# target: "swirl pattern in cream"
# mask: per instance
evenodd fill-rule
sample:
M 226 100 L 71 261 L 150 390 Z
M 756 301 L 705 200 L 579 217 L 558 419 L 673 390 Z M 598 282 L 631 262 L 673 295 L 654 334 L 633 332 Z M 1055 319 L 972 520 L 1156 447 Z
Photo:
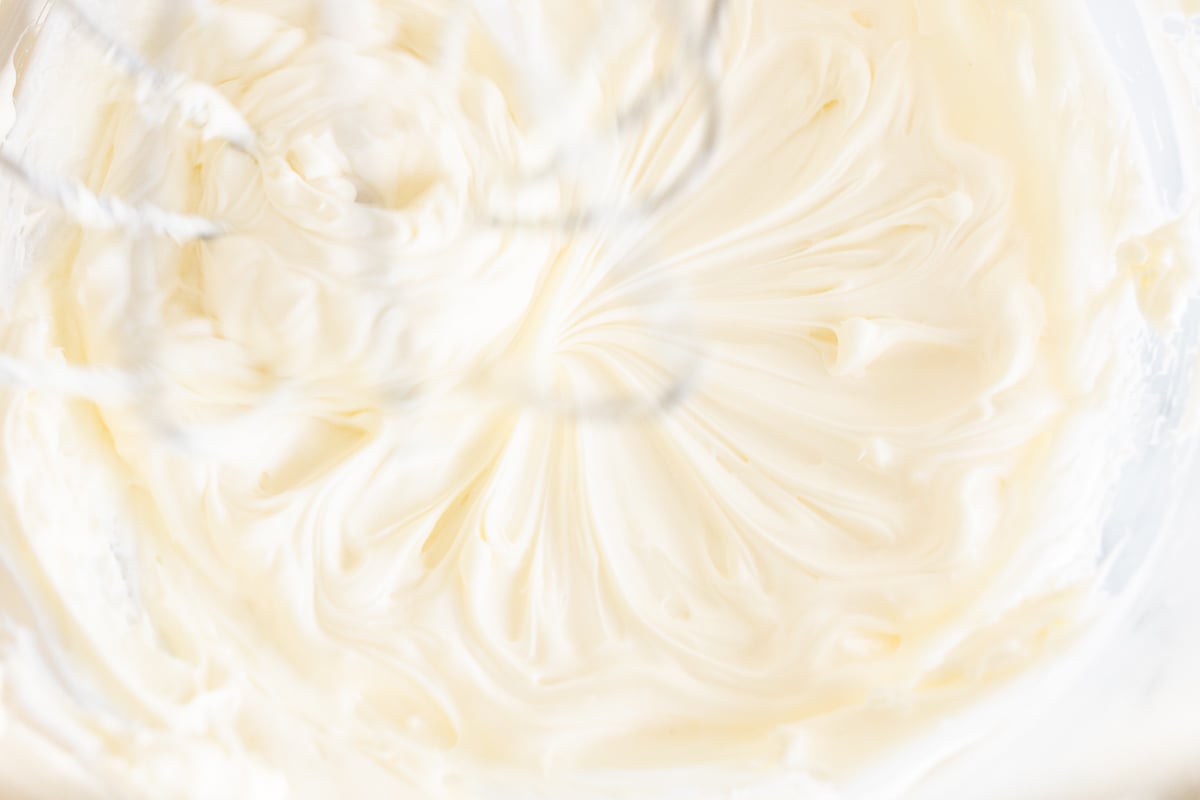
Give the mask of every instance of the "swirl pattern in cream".
M 931 0 L 738 0 L 730 5 L 714 55 L 722 133 L 702 172 L 660 209 L 592 225 L 523 224 L 600 199 L 616 209 L 669 185 L 704 148 L 703 64 L 685 65 L 656 108 L 614 135 L 593 130 L 683 56 L 669 29 L 636 7 L 610 52 L 569 84 L 584 124 L 556 132 L 587 141 L 550 180 L 528 179 L 556 150 L 514 64 L 523 26 L 506 39 L 502 3 L 462 21 L 460 64 L 448 70 L 441 47 L 455 4 L 404 0 L 351 3 L 334 26 L 300 0 L 226 0 L 180 10 L 179 31 L 153 58 L 221 92 L 257 134 L 253 152 L 178 125 L 170 108 L 157 115 L 78 28 L 51 15 L 21 76 L 26 120 L 75 120 L 46 138 L 29 121 L 9 133 L 33 161 L 78 172 L 91 189 L 218 221 L 226 235 L 182 242 L 87 229 L 29 199 L 27 273 L 5 310 L 0 335 L 9 357 L 117 376 L 134 362 L 140 391 L 78 398 L 58 384 L 1 393 L 0 555 L 13 587 L 10 636 L 0 646 L 0 742 L 42 771 L 0 773 L 37 790 L 52 774 L 80 796 L 183 797 L 482 796 L 483 786 L 541 784 L 584 797 L 584 775 L 636 773 L 621 796 L 658 796 L 663 768 L 787 769 L 808 781 L 838 780 L 1064 644 L 1089 612 L 1112 418 L 1136 373 L 1124 344 L 1142 331 L 1138 304 L 1170 271 L 1117 261 L 1118 246 L 1160 222 L 1123 98 L 1096 54 L 1078 2 Z M 538 19 L 567 62 L 596 6 L 545 3 Z

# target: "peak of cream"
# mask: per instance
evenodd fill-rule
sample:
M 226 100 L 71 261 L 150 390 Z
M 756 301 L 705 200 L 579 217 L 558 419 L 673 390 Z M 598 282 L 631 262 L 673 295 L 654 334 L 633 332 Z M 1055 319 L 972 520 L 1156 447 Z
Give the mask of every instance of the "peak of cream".
M 1191 279 L 1188 241 L 1161 209 L 1123 97 L 1076 1 L 734 0 L 711 53 L 721 129 L 703 168 L 663 205 L 607 225 L 494 225 L 654 197 L 694 164 L 712 120 L 702 71 L 687 68 L 689 40 L 627 3 L 452 4 L 359 2 L 334 26 L 311 3 L 234 0 L 185 7 L 166 43 L 141 4 L 117 4 L 124 41 L 191 86 L 212 87 L 254 134 L 253 159 L 222 140 L 148 118 L 143 96 L 67 14 L 49 14 L 12 70 L 18 100 L 4 151 L 83 180 L 89 191 L 222 222 L 224 236 L 205 241 L 132 240 L 122 231 L 90 229 L 9 187 L 23 272 L 0 316 L 6 382 L 0 397 L 0 755 L 0 786 L 29 794 L 163 798 L 494 797 L 723 796 L 739 786 L 760 799 L 830 796 L 916 741 L 928 749 L 870 790 L 879 799 L 982 729 L 976 704 L 1069 646 L 1095 611 L 1100 522 L 1126 429 L 1113 425 L 1143 377 L 1131 341 L 1170 321 Z M 519 64 L 521 53 L 563 66 L 566 112 L 535 107 Z M 160 426 L 117 380 L 133 351 L 146 354 Z M 633 125 L 604 127 L 658 81 L 665 87 Z M 586 59 L 588 13 L 602 18 L 627 15 Z M 194 448 L 160 436 L 164 426 L 191 435 Z M 72 392 L 94 373 L 110 390 Z

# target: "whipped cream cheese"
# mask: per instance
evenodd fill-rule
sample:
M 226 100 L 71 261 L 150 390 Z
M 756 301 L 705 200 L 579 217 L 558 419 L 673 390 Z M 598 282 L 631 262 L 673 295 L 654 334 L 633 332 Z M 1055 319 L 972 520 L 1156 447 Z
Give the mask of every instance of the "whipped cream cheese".
M 54 5 L 21 41 L 5 71 L 4 153 L 19 169 L 74 182 L 82 207 L 43 186 L 5 185 L 5 300 L 0 315 L 0 786 L 14 796 L 191 798 L 464 797 L 656 797 L 691 786 L 688 796 L 819 797 L 955 719 L 953 748 L 972 737 L 972 704 L 1070 645 L 1095 612 L 1101 521 L 1125 431 L 1118 422 L 1142 375 L 1133 342 L 1173 323 L 1192 281 L 1189 223 L 1161 210 L 1128 99 L 1101 55 L 1080 0 L 736 0 L 723 4 L 358 2 L 230 0 L 177 5 L 166 23 L 150 4 Z

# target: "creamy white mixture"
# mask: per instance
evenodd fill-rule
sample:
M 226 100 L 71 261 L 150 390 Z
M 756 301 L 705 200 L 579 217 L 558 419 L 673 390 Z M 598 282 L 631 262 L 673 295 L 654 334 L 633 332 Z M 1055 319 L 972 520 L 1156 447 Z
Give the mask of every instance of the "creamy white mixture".
M 138 3 L 116 3 L 93 21 L 148 63 L 133 68 L 61 2 L 21 41 L 3 75 L 4 155 L 43 181 L 34 194 L 5 177 L 3 307 L 0 318 L 0 785 L 12 796 L 176 798 L 487 797 L 488 787 L 542 787 L 550 797 L 712 795 L 745 784 L 756 798 L 819 796 L 943 730 L 966 742 L 972 704 L 1066 647 L 1091 618 L 1101 555 L 1099 529 L 1131 389 L 1141 378 L 1133 342 L 1174 322 L 1192 276 L 1183 225 L 1161 211 L 1127 97 L 1103 60 L 1080 0 L 734 0 L 710 40 L 706 4 L 369 2 L 230 0 L 181 4 L 165 19 Z

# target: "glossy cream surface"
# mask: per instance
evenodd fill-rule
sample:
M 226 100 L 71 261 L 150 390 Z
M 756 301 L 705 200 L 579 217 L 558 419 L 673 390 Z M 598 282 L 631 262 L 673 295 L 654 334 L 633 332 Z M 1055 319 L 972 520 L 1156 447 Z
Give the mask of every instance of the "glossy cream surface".
M 139 80 L 61 3 L 26 34 L 2 77 L 4 150 L 44 173 L 78 178 L 77 202 L 7 184 L 0 377 L 0 784 L 19 796 L 198 798 L 457 797 L 709 797 L 748 786 L 746 798 L 827 797 L 878 769 L 877 799 L 976 734 L 971 708 L 1069 646 L 1094 614 L 1102 518 L 1140 368 L 1133 343 L 1171 326 L 1192 276 L 1182 224 L 1161 209 L 1130 105 L 1077 0 L 733 0 L 707 47 L 703 4 L 590 3 L 313 2 L 225 0 L 152 15 L 142 3 L 118 3 L 95 22 L 176 84 Z M 129 212 L 87 205 L 96 195 L 125 198 Z M 648 110 L 612 123 L 659 84 Z

